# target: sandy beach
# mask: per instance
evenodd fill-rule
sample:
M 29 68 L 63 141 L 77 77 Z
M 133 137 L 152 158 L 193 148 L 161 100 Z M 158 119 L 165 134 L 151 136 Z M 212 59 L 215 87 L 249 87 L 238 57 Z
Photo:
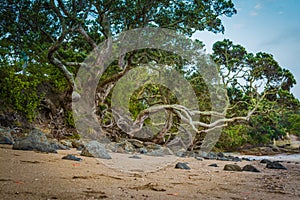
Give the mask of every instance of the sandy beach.
M 261 171 L 261 173 L 247 172 L 232 172 L 223 170 L 224 165 L 235 162 L 212 160 L 205 160 L 201 161 L 194 158 L 162 157 L 156 157 L 140 155 L 141 159 L 128 158 L 133 155 L 111 153 L 112 160 L 103 160 L 79 156 L 79 152 L 75 149 L 60 151 L 56 154 L 50 154 L 28 151 L 12 150 L 10 145 L 0 145 L 0 187 L 1 199 L 287 199 L 292 200 L 300 199 L 300 164 L 294 161 L 282 162 L 289 170 L 280 170 L 268 169 L 258 161 L 244 161 L 235 163 L 242 167 L 247 164 L 251 164 Z M 80 162 L 61 159 L 66 154 L 72 154 L 84 159 Z M 174 167 L 177 162 L 187 162 L 192 170 L 175 169 Z M 213 163 L 219 167 L 209 167 Z

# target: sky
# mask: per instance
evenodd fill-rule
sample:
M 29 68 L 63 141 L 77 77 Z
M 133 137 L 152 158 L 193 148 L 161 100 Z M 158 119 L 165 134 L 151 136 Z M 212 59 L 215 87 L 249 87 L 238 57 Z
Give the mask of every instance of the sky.
M 215 34 L 207 31 L 194 33 L 194 37 L 204 42 L 207 52 L 210 53 L 214 42 L 222 40 L 226 38 L 231 40 L 235 44 L 239 44 L 246 48 L 249 53 L 266 52 L 272 54 L 281 67 L 290 70 L 296 79 L 297 83 L 292 90 L 293 94 L 300 100 L 300 0 L 232 0 L 237 10 L 237 14 L 230 17 L 221 17 L 225 30 L 224 35 L 223 33 Z

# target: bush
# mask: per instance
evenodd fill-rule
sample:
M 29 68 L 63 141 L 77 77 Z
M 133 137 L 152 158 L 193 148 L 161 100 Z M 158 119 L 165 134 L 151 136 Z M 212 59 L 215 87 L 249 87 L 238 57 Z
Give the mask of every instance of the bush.
M 31 122 L 35 119 L 43 94 L 38 94 L 37 87 L 40 83 L 40 80 L 33 75 L 28 76 L 20 74 L 15 74 L 14 70 L 7 70 L 3 69 L 1 75 L 0 84 L 1 86 L 0 97 L 6 106 L 12 107 L 14 110 L 19 111 L 25 114 L 28 120 Z

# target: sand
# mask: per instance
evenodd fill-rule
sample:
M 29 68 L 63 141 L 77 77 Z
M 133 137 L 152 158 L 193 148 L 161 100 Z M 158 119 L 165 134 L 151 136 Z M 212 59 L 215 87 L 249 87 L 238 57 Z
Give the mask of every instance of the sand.
M 66 151 L 60 151 L 56 154 L 49 154 L 26 151 L 12 150 L 10 145 L 0 145 L 0 187 L 1 199 L 186 199 L 284 199 L 293 200 L 300 199 L 300 164 L 283 162 L 282 164 L 289 170 L 278 170 L 266 169 L 264 164 L 259 163 L 259 161 L 244 161 L 236 163 L 242 167 L 247 164 L 251 164 L 257 167 L 262 173 L 244 172 L 229 172 L 223 170 L 224 165 L 233 162 L 210 160 L 199 161 L 194 158 L 179 158 L 171 156 L 161 157 L 154 157 L 141 155 L 141 159 L 128 158 L 130 154 L 111 154 L 113 159 L 104 161 L 99 159 L 79 156 L 79 152 L 74 149 Z M 79 162 L 60 159 L 70 153 L 84 159 Z M 192 170 L 174 169 L 176 162 L 187 162 Z M 208 167 L 211 163 L 216 163 L 219 167 Z

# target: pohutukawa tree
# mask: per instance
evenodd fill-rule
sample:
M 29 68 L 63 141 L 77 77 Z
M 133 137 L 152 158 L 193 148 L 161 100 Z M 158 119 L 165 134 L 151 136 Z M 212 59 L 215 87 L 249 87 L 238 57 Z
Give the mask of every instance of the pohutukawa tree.
M 176 70 L 184 76 L 190 83 L 197 96 L 200 110 L 194 110 L 186 107 L 179 102 L 175 94 L 170 89 L 158 84 L 146 84 L 134 92 L 130 99 L 129 109 L 135 119 L 133 123 L 136 132 L 141 131 L 144 124 L 150 123 L 149 115 L 164 110 L 167 116 L 161 130 L 152 136 L 145 139 L 160 143 L 164 143 L 175 137 L 178 130 L 189 131 L 188 127 L 197 133 L 193 143 L 189 143 L 186 147 L 198 144 L 207 132 L 222 128 L 233 122 L 244 120 L 248 120 L 262 109 L 262 102 L 275 100 L 282 101 L 289 92 L 295 81 L 291 73 L 281 68 L 269 54 L 261 53 L 254 55 L 246 52 L 244 48 L 229 41 L 225 40 L 215 44 L 212 58 L 216 65 L 207 57 L 199 56 L 197 65 L 193 65 L 194 60 L 187 60 L 173 52 L 150 48 L 131 51 L 120 55 L 106 70 L 99 81 L 94 100 L 97 106 L 94 111 L 98 116 L 102 129 L 111 137 L 119 137 L 121 133 L 131 137 L 135 136 L 134 132 L 126 133 L 121 130 L 127 119 L 122 118 L 122 113 L 111 109 L 111 94 L 117 82 L 132 70 L 146 64 L 166 66 Z M 40 70 L 50 78 L 57 78 L 54 67 L 59 70 L 67 84 L 62 100 L 64 112 L 70 111 L 72 91 L 78 89 L 74 79 L 79 68 L 84 65 L 83 61 L 91 51 L 99 48 L 97 45 L 105 41 L 108 50 L 114 38 L 125 31 L 141 28 L 152 27 L 170 29 L 189 38 L 197 31 L 207 30 L 216 33 L 225 31 L 220 19 L 221 16 L 231 17 L 236 11 L 231 0 L 183 1 L 155 1 L 141 0 L 137 1 L 115 0 L 110 1 L 94 0 L 67 1 L 61 0 L 26 0 L 20 1 L 6 0 L 0 4 L 1 30 L 1 65 L 9 65 L 22 59 L 22 55 L 26 54 L 29 58 L 28 71 L 33 64 L 39 64 Z M 221 79 L 211 81 L 216 83 L 213 88 L 209 88 L 198 68 L 216 66 Z M 225 94 L 226 98 L 219 101 L 221 105 L 225 104 L 222 110 L 211 110 L 212 106 L 210 101 L 212 96 L 218 97 L 219 93 Z M 184 44 L 189 51 L 198 51 L 203 49 L 203 44 L 198 41 L 187 40 Z M 59 111 L 62 106 L 53 103 L 50 98 L 46 102 L 53 113 Z M 116 120 L 112 120 L 112 114 L 120 117 Z M 217 118 L 210 124 L 211 117 Z M 181 120 L 186 125 L 180 126 Z M 74 99 L 82 97 L 73 95 Z

